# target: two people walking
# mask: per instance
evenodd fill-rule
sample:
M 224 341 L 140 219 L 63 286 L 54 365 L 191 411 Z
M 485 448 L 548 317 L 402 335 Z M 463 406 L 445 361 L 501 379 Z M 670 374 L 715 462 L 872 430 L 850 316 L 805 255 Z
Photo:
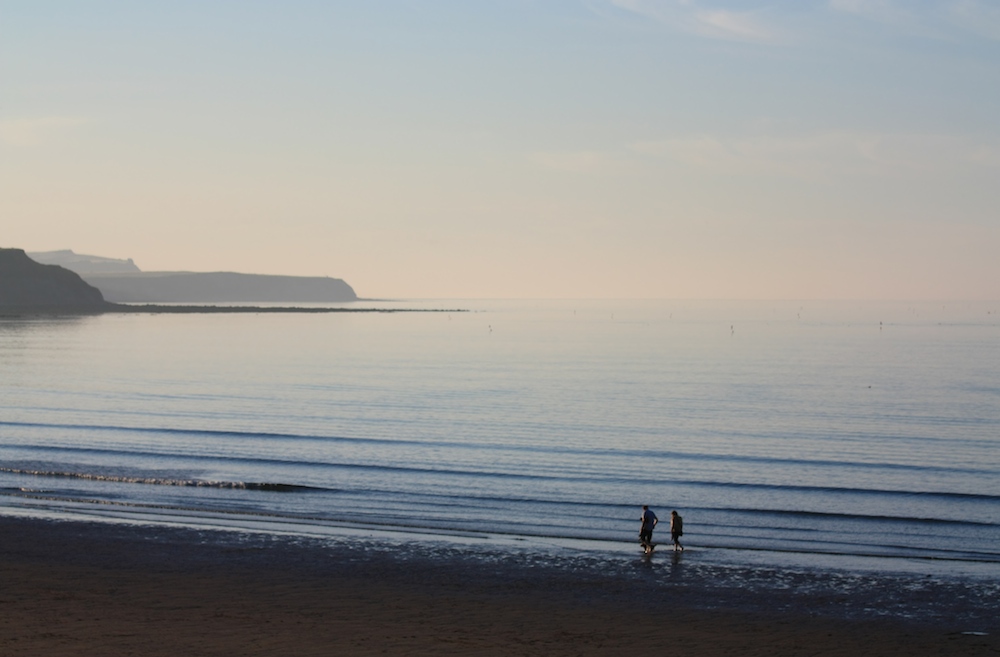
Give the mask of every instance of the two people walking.
M 639 535 L 639 541 L 643 549 L 644 554 L 650 554 L 656 546 L 652 541 L 652 536 L 653 530 L 658 523 L 658 519 L 655 513 L 649 509 L 648 505 L 642 505 L 641 525 Z M 671 512 L 670 528 L 674 551 L 683 551 L 684 549 L 680 542 L 680 538 L 683 534 L 683 520 L 676 510 Z

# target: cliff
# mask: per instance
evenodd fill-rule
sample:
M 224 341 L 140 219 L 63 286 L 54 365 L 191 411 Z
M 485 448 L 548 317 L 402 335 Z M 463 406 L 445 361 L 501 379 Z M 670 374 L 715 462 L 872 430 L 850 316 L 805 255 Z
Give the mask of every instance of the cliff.
M 324 303 L 357 301 L 357 296 L 352 287 L 342 280 L 333 278 L 245 274 L 228 272 L 201 273 L 191 272 L 138 272 L 134 273 L 83 273 L 84 279 L 101 290 L 108 301 L 122 303 L 247 303 L 266 302 L 289 303 Z
M 357 296 L 351 286 L 342 280 L 328 277 L 308 277 L 244 274 L 228 272 L 201 273 L 195 272 L 142 272 L 131 259 L 119 259 L 74 253 L 71 249 L 26 254 L 31 260 L 48 265 L 58 265 L 79 275 L 83 281 L 99 289 L 108 302 L 168 304 L 173 303 L 209 304 L 214 303 L 332 303 L 356 301 Z
M 133 273 L 141 271 L 131 259 L 119 259 L 88 255 L 78 254 L 71 250 L 58 250 L 45 252 L 31 252 L 27 254 L 31 259 L 43 264 L 58 265 L 82 275 L 93 273 Z
M 87 283 L 76 273 L 59 266 L 41 264 L 32 260 L 22 249 L 0 248 L 0 306 L 8 308 L 50 308 L 92 310 L 100 311 L 108 306 L 100 290 Z

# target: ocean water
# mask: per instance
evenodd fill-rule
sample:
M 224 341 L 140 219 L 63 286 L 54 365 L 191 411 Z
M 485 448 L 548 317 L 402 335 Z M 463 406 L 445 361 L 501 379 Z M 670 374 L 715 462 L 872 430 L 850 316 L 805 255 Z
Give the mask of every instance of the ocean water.
M 666 543 L 669 510 L 684 515 L 687 553 L 697 558 L 768 563 L 864 564 L 872 568 L 967 574 L 1000 573 L 1000 303 L 965 303 L 602 301 L 476 301 L 360 302 L 353 307 L 410 308 L 436 312 L 226 315 L 109 315 L 86 317 L 0 319 L 0 513 L 272 529 L 285 532 L 366 531 L 491 541 L 520 541 L 569 550 L 636 551 L 640 505 L 649 504 L 663 520 L 656 539 Z

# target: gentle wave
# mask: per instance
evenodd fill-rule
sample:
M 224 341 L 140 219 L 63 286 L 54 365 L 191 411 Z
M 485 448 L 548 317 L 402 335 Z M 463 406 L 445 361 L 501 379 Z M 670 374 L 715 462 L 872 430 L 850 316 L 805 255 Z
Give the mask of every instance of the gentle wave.
M 737 508 L 723 508 L 696 508 L 690 510 L 697 511 L 727 512 L 738 514 L 746 514 L 754 516 L 773 516 L 793 518 L 811 518 L 856 521 L 857 520 L 883 523 L 887 522 L 926 525 L 946 525 L 952 528 L 965 527 L 1000 527 L 995 523 L 972 520 L 960 520 L 948 518 L 937 518 L 913 516 L 894 516 L 879 514 L 857 514 L 833 512 L 810 511 L 745 507 Z M 735 527 L 741 527 L 746 525 L 728 525 Z M 727 526 L 722 523 L 715 526 Z
M 964 467 L 822 459 L 807 459 L 780 457 L 653 450 L 606 448 L 582 448 L 553 445 L 539 446 L 516 444 L 487 444 L 440 440 L 430 441 L 425 440 L 368 438 L 306 434 L 193 429 L 52 423 L 37 423 L 0 421 L 0 426 L 83 431 L 98 431 L 146 434 L 291 441 L 296 442 L 312 440 L 327 443 L 363 444 L 386 446 L 412 446 L 422 448 L 446 448 L 460 450 L 565 454 L 598 456 L 634 457 L 716 462 L 851 468 L 877 470 L 979 474 L 993 472 L 994 468 L 970 468 Z M 977 444 L 988 447 L 997 447 L 997 441 L 983 441 L 965 440 L 964 444 Z M 945 440 L 925 437 L 917 439 L 922 442 Z
M 62 478 L 118 483 L 138 484 L 160 486 L 189 487 L 261 491 L 275 492 L 298 492 L 314 490 L 331 490 L 309 486 L 283 483 L 257 482 L 218 481 L 118 475 L 78 472 L 36 470 L 0 467 L 0 472 L 11 474 L 41 477 Z
M 0 467 L 0 473 L 38 477 L 59 478 L 116 483 L 164 486 L 224 489 L 290 493 L 297 492 L 336 492 L 340 489 L 278 482 L 217 481 L 196 479 L 50 470 L 26 468 Z M 826 519 L 837 521 L 886 522 L 932 526 L 945 525 L 952 528 L 969 527 L 999 527 L 996 523 L 958 519 L 903 516 L 747 507 L 689 507 L 687 511 L 696 514 L 714 514 L 721 513 L 753 518 L 774 517 Z M 483 503 L 550 505 L 560 507 L 564 515 L 567 509 L 574 507 L 586 510 L 601 509 L 618 509 L 624 512 L 632 510 L 633 505 L 580 501 L 554 501 L 527 497 L 500 496 L 482 496 L 466 493 L 458 497 L 452 495 L 410 492 L 409 497 L 415 499 L 435 499 L 438 506 L 472 507 L 481 509 Z M 704 528 L 747 527 L 747 523 L 735 524 L 702 521 Z M 704 485 L 713 487 L 733 484 L 712 482 Z M 748 485 L 752 487 L 789 489 L 794 487 L 783 487 Z M 926 493 L 902 493 L 909 495 L 929 495 Z M 373 488 L 368 492 L 378 494 L 380 490 Z
M 128 456 L 169 456 L 176 459 L 204 462 L 206 459 L 223 462 L 297 466 L 317 466 L 329 468 L 400 474 L 421 474 L 538 481 L 608 483 L 632 486 L 643 484 L 693 486 L 711 489 L 726 489 L 804 493 L 832 493 L 855 496 L 874 495 L 921 499 L 1000 501 L 1000 495 L 946 491 L 920 491 L 892 489 L 738 482 L 729 482 L 687 479 L 672 479 L 664 477 L 645 479 L 632 476 L 575 476 L 490 470 L 480 470 L 407 466 L 324 461 L 302 461 L 283 459 L 270 459 L 215 455 L 210 457 L 202 456 L 156 453 L 144 451 L 57 447 L 30 447 L 32 451 L 83 453 Z M 15 473 L 13 469 L 0 470 Z M 31 474 L 25 471 L 18 474 Z
M 380 528 L 396 532 L 415 532 L 444 535 L 487 535 L 525 537 L 544 539 L 566 539 L 566 535 L 546 532 L 538 525 L 524 525 L 515 531 L 493 528 L 486 530 L 467 527 L 442 526 L 424 519 L 410 519 L 404 522 L 385 522 L 373 517 L 330 517 L 307 514 L 282 513 L 144 503 L 115 500 L 82 499 L 57 495 L 44 491 L 0 489 L 0 495 L 9 495 L 41 501 L 83 502 L 101 507 L 112 507 L 146 512 L 157 511 L 169 516 L 179 515 L 191 523 L 197 517 L 230 517 L 255 518 L 261 521 L 325 526 L 362 527 Z M 860 556 L 885 559 L 903 558 L 927 561 L 942 561 L 992 563 L 1000 563 L 1000 553 L 990 551 L 888 544 L 855 543 L 842 541 L 815 541 L 797 538 L 787 545 L 765 537 L 732 536 L 707 532 L 701 535 L 700 549 L 705 549 L 819 555 Z M 586 536 L 586 540 L 621 544 L 635 542 L 630 538 L 603 536 Z M 702 529 L 709 529 L 712 525 L 698 526 Z

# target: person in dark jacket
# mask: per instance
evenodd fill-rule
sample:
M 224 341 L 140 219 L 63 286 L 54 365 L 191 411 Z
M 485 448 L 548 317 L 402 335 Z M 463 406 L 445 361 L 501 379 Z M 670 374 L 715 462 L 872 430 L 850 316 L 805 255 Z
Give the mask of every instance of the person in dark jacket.
M 680 542 L 680 538 L 683 534 L 683 520 L 676 510 L 671 511 L 671 521 L 670 525 L 671 537 L 675 551 L 683 551 L 684 549 Z
M 642 505 L 641 525 L 639 535 L 639 541 L 643 548 L 644 554 L 650 554 L 655 546 L 652 542 L 652 533 L 654 528 L 659 521 L 655 513 L 649 509 L 648 505 Z

